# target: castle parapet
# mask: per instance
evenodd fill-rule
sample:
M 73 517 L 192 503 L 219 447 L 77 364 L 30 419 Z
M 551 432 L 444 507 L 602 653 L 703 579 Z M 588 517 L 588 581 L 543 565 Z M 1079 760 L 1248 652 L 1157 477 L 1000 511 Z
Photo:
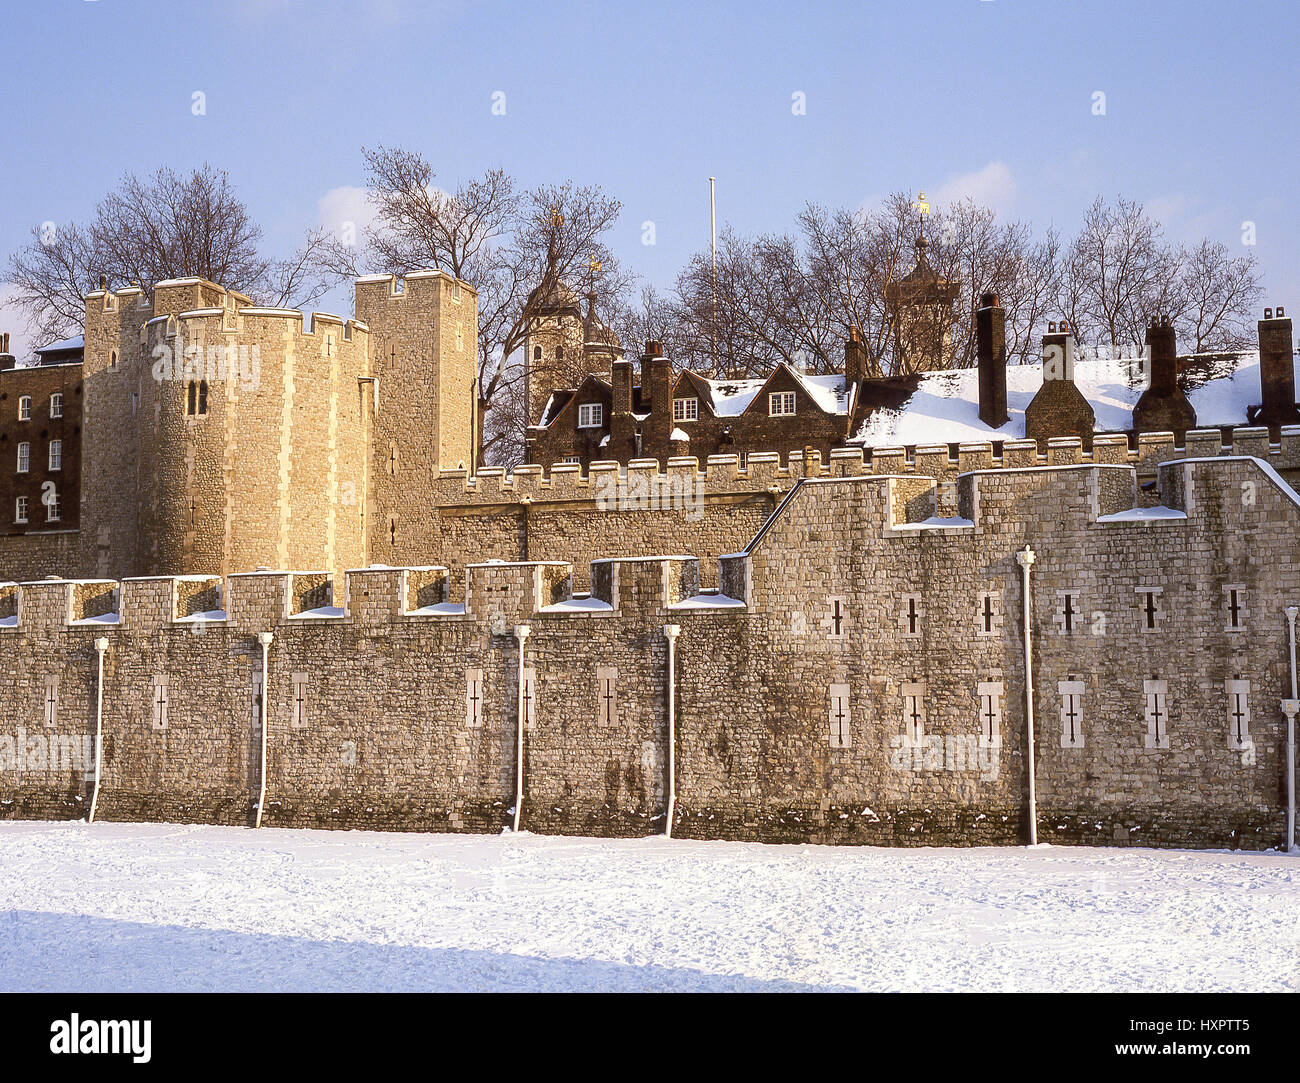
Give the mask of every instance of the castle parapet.
M 466 571 L 465 614 L 473 619 L 487 621 L 494 634 L 503 634 L 516 624 L 526 621 L 542 608 L 571 597 L 572 563 L 563 561 L 513 562 L 492 561 L 468 565 Z

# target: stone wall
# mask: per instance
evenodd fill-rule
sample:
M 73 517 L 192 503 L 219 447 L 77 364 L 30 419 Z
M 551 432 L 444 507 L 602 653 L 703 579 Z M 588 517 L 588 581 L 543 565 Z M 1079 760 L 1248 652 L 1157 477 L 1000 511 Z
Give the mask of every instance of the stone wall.
M 700 592 L 697 560 L 667 555 L 595 563 L 590 597 L 572 595 L 572 566 L 564 561 L 470 564 L 461 601 L 446 566 L 352 571 L 338 609 L 330 608 L 325 573 L 41 583 L 0 589 L 0 713 L 15 730 L 0 736 L 0 809 L 7 815 L 80 816 L 89 786 L 74 764 L 17 767 L 19 737 L 36 752 L 95 732 L 97 639 L 104 638 L 102 818 L 249 823 L 261 781 L 259 633 L 271 631 L 266 825 L 497 831 L 513 817 L 520 653 L 516 629 L 525 624 L 525 828 L 544 832 L 618 835 L 662 832 L 668 791 L 667 625 L 676 625 L 675 834 L 694 837 L 887 844 L 1014 842 L 1024 837 L 1027 782 L 1020 550 L 1032 545 L 1031 610 L 1039 838 L 1052 842 L 1265 848 L 1281 842 L 1284 794 L 1282 697 L 1288 693 L 1285 605 L 1300 599 L 1300 499 L 1257 459 L 1173 460 L 1161 467 L 1161 511 L 1137 510 L 1137 472 L 1122 463 L 969 472 L 958 479 L 953 517 L 929 518 L 937 487 L 914 475 L 799 479 L 749 549 L 722 561 L 723 594 Z M 52 684 L 57 702 L 53 723 L 45 724 Z

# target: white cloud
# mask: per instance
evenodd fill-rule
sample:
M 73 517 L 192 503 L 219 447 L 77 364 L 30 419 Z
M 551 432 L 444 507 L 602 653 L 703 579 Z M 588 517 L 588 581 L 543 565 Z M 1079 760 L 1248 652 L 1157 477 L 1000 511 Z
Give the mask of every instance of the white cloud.
M 1008 211 L 1014 202 L 1017 192 L 1017 186 L 1011 171 L 1006 164 L 999 160 L 989 163 L 977 171 L 951 176 L 933 193 L 932 202 L 940 206 L 946 206 L 968 197 L 977 203 L 986 205 L 1001 213 Z
M 358 238 L 364 235 L 375 216 L 375 208 L 368 202 L 366 188 L 354 186 L 342 186 L 328 190 L 318 201 L 318 224 L 338 236 L 342 234 L 348 223 L 352 224 Z

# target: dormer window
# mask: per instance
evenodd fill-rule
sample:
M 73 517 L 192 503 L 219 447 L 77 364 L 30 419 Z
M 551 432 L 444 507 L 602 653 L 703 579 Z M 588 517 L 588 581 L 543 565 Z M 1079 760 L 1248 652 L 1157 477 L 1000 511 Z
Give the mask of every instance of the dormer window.
M 603 404 L 596 403 L 579 405 L 578 427 L 583 428 L 601 427 L 603 423 Z
M 793 391 L 769 393 L 769 416 L 790 416 L 796 413 L 796 397 Z
M 674 398 L 673 403 L 673 418 L 674 422 L 698 421 L 698 398 Z

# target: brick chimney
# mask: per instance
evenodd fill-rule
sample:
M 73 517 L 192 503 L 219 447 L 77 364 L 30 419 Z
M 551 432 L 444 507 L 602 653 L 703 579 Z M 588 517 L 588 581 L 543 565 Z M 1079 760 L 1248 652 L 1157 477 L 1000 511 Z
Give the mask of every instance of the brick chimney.
M 995 293 L 985 292 L 981 297 L 976 319 L 979 394 L 979 418 L 988 426 L 997 429 L 1008 422 L 1006 376 L 1005 313 Z
M 1172 431 L 1180 441 L 1188 430 L 1196 427 L 1196 414 L 1178 383 L 1176 344 L 1174 329 L 1167 316 L 1151 321 L 1146 333 L 1150 370 L 1150 382 L 1133 409 L 1133 427 L 1136 432 Z
M 655 456 L 663 458 L 669 454 L 668 437 L 673 427 L 671 395 L 671 363 L 663 354 L 662 342 L 651 340 L 646 343 L 642 360 L 642 376 L 643 408 L 648 408 L 650 415 L 643 428 L 643 447 L 646 457 Z M 644 399 L 648 393 L 648 403 Z
M 623 461 L 634 453 L 636 423 L 632 413 L 633 363 L 622 359 L 612 362 L 612 397 L 610 427 L 610 445 L 598 457 L 603 459 L 616 459 Z
M 10 352 L 9 333 L 2 333 L 0 336 L 0 370 L 13 369 L 16 365 L 16 359 Z
M 1040 451 L 1046 451 L 1052 437 L 1078 437 L 1087 449 L 1091 448 L 1095 422 L 1094 409 L 1074 382 L 1074 335 L 1067 320 L 1049 322 L 1048 331 L 1042 338 L 1043 384 L 1026 409 L 1026 436 L 1038 442 Z
M 851 326 L 849 336 L 844 345 L 844 374 L 847 386 L 851 387 L 866 378 L 867 370 L 867 352 L 858 327 L 855 323 Z
M 1264 318 L 1257 323 L 1262 404 L 1254 420 L 1263 425 L 1276 426 L 1300 423 L 1300 409 L 1297 409 L 1294 370 L 1292 322 L 1281 306 L 1275 310 L 1265 309 Z

